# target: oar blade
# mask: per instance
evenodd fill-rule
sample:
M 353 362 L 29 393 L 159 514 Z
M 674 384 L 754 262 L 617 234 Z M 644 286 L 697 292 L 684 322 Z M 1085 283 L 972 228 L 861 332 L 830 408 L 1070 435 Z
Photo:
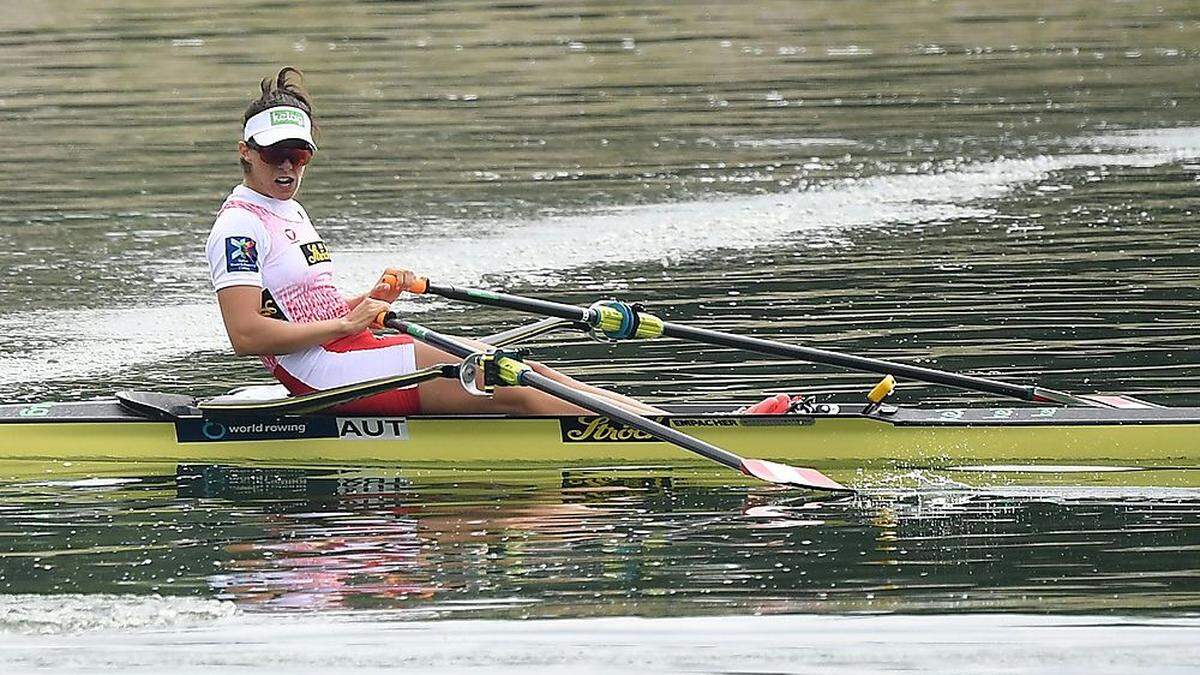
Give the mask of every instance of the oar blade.
M 753 459 L 743 459 L 741 467 L 743 473 L 771 483 L 801 487 L 818 490 L 841 492 L 853 492 L 853 490 L 833 480 L 815 469 L 795 467 L 770 461 Z

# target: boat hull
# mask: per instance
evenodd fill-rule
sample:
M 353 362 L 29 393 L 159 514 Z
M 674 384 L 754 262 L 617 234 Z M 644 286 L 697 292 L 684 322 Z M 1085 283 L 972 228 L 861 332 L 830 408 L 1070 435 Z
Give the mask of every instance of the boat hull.
M 113 401 L 0 407 L 0 460 L 250 463 L 301 466 L 359 466 L 400 467 L 430 465 L 452 467 L 642 465 L 684 465 L 704 462 L 689 453 L 598 417 L 417 416 L 402 418 L 312 416 L 300 417 L 207 417 L 197 414 L 150 421 Z M 1187 408 L 1120 411 L 1053 408 L 910 411 L 865 415 L 833 406 L 828 414 L 773 416 L 738 415 L 697 406 L 680 406 L 677 413 L 659 418 L 666 424 L 738 454 L 832 471 L 903 468 L 988 470 L 1000 467 L 1038 471 L 1075 468 L 1200 471 L 1200 409 Z

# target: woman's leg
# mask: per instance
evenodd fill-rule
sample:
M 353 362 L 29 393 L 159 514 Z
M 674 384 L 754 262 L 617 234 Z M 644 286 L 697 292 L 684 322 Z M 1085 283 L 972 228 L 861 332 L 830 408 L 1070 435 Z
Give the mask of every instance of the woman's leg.
M 497 387 L 494 396 L 488 398 L 471 395 L 455 380 L 441 378 L 418 385 L 422 412 L 433 414 L 454 414 L 487 413 L 540 415 L 589 414 L 589 412 L 552 396 L 528 387 Z M 604 398 L 638 414 L 662 414 L 659 410 L 605 390 L 581 383 L 539 363 L 527 362 L 535 371 L 556 381 Z M 417 369 L 440 363 L 458 363 L 461 359 L 416 340 L 414 345 Z M 483 348 L 487 345 L 466 340 L 471 344 Z
M 643 415 L 663 415 L 664 411 L 618 393 L 610 391 L 579 381 L 541 363 L 533 361 L 526 361 L 537 372 L 560 383 L 605 399 L 635 413 Z

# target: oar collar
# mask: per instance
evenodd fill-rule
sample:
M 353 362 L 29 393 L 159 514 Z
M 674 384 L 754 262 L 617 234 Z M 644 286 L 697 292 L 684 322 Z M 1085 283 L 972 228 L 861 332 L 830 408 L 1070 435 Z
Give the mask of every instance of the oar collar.
M 631 304 L 613 300 L 595 302 L 588 308 L 594 320 L 588 321 L 609 340 L 622 340 L 634 338 L 647 339 L 662 336 L 663 324 L 661 319 L 645 312 L 645 308 L 639 303 Z

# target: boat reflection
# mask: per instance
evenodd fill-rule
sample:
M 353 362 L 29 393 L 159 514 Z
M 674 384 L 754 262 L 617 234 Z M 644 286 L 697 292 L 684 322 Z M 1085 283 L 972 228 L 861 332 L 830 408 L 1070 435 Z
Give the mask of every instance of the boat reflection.
M 145 593 L 210 595 L 261 610 L 381 609 L 424 618 L 448 616 L 487 618 L 801 612 L 1038 611 L 1046 606 L 1127 611 L 1200 606 L 1193 553 L 1200 548 L 1200 490 L 1126 486 L 1007 486 L 979 490 L 915 471 L 885 482 L 863 478 L 858 496 L 838 499 L 785 489 L 721 482 L 727 474 L 650 467 L 558 470 L 500 467 L 487 471 L 319 469 L 188 464 L 113 468 L 70 474 L 65 467 L 0 484 L 0 531 L 24 535 L 0 537 L 0 584 L 7 593 Z

